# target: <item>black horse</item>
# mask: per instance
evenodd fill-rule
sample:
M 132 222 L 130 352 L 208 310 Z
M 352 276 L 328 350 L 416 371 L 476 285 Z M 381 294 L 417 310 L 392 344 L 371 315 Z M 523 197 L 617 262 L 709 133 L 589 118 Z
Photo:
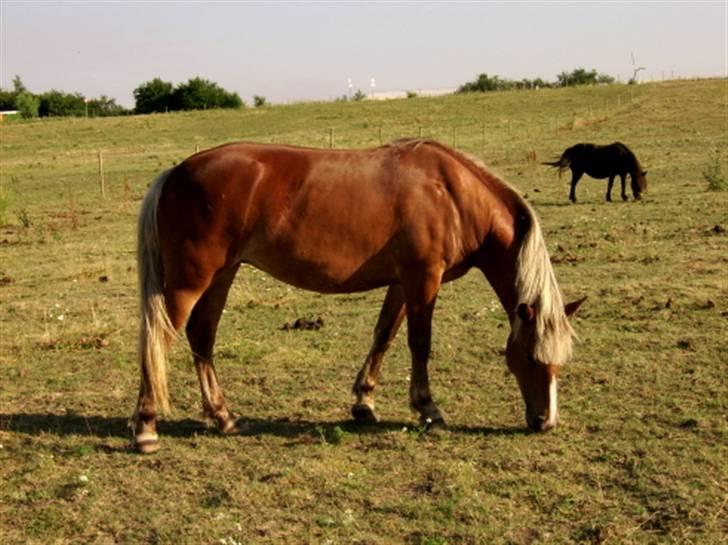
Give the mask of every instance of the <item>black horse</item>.
M 607 145 L 597 145 L 589 143 L 579 143 L 565 150 L 557 161 L 541 163 L 559 168 L 559 174 L 569 167 L 572 172 L 572 177 L 569 198 L 572 202 L 576 202 L 575 187 L 584 173 L 594 178 L 599 179 L 609 178 L 606 200 L 611 202 L 611 192 L 615 177 L 619 174 L 621 181 L 621 194 L 623 201 L 628 199 L 625 186 L 626 174 L 630 174 L 632 191 L 635 200 L 640 199 L 641 193 L 647 190 L 646 172 L 642 168 L 634 153 L 624 144 L 617 142 Z

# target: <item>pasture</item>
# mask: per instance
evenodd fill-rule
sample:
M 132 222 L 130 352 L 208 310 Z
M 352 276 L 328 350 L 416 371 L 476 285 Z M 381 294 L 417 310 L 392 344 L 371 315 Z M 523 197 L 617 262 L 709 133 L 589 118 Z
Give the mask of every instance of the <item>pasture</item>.
M 482 94 L 376 102 L 296 104 L 269 108 L 96 119 L 58 119 L 0 124 L 0 543 L 185 543 L 206 544 L 271 543 L 354 544 L 722 543 L 728 530 L 728 192 L 708 191 L 703 172 L 716 162 L 728 177 L 727 80 L 706 80 Z M 475 155 L 525 193 L 538 214 L 565 300 L 590 296 L 573 322 L 579 336 L 572 359 L 560 379 L 560 426 L 543 436 L 526 432 L 521 394 L 504 364 L 503 350 L 509 329 L 505 313 L 480 272 L 443 286 L 435 311 L 431 371 L 433 393 L 450 425 L 446 431 L 425 434 L 408 408 L 409 355 L 402 330 L 387 355 L 376 395 L 380 424 L 361 428 L 350 423 L 351 386 L 368 348 L 384 291 L 330 297 L 292 289 L 251 268 L 240 269 L 221 321 L 216 348 L 217 371 L 229 404 L 246 426 L 240 435 L 222 437 L 201 418 L 200 394 L 190 355 L 181 342 L 172 349 L 170 386 L 175 415 L 160 422 L 161 452 L 146 457 L 130 451 L 127 424 L 138 394 L 135 228 L 140 200 L 155 175 L 199 149 L 237 140 L 361 148 L 403 136 L 433 137 Z M 626 142 L 648 172 L 649 191 L 641 201 L 604 203 L 606 180 L 582 179 L 576 204 L 568 203 L 568 174 L 561 179 L 539 162 L 553 159 L 575 142 L 611 143 Z M 315 330 L 284 329 L 285 323 L 322 318 L 323 326 Z M 105 195 L 99 185 L 98 151 L 103 152 Z

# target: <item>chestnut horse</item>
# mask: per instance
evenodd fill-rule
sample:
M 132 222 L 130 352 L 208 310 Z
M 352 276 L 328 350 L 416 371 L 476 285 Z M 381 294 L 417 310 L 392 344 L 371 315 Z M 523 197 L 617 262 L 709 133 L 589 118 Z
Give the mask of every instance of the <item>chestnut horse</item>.
M 473 267 L 480 269 L 493 287 L 510 319 L 511 330 L 506 349 L 507 364 L 516 377 L 525 402 L 527 425 L 542 432 L 557 424 L 557 372 L 570 356 L 573 332 L 567 318 L 583 300 L 564 306 L 535 213 L 517 192 L 476 160 L 436 142 L 424 140 L 403 140 L 369 150 L 326 150 L 238 142 L 198 153 L 156 178 L 141 206 L 138 236 L 138 263 L 141 297 L 140 356 L 142 385 L 132 422 L 134 447 L 143 453 L 157 450 L 156 414 L 169 411 L 165 357 L 168 345 L 184 324 L 200 383 L 204 410 L 224 434 L 237 431 L 236 418 L 227 407 L 213 365 L 213 348 L 217 326 L 232 282 L 241 264 L 251 265 L 292 286 L 325 293 L 348 293 L 388 286 L 368 354 L 354 383 L 353 419 L 363 423 L 377 422 L 373 394 L 385 352 L 406 315 L 411 356 L 410 403 L 424 424 L 444 425 L 444 418 L 431 397 L 427 367 L 431 343 L 431 318 L 441 284 L 459 278 Z

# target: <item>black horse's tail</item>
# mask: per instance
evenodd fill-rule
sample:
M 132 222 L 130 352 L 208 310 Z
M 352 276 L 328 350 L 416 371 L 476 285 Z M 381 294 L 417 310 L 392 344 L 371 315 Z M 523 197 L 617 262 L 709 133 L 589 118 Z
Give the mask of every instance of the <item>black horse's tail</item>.
M 561 177 L 562 172 L 570 167 L 571 159 L 569 153 L 569 148 L 555 161 L 549 162 L 542 162 L 541 164 L 554 167 L 558 167 L 559 171 L 558 172 Z

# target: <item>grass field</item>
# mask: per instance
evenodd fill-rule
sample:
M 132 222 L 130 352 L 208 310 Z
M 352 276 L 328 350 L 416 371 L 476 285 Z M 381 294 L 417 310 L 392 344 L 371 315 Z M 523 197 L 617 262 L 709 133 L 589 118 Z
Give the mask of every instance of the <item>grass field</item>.
M 728 191 L 710 191 L 703 173 L 712 168 L 728 178 L 728 80 L 703 80 L 353 103 L 301 104 L 235 112 L 207 112 L 98 119 L 58 119 L 0 124 L 0 543 L 403 544 L 669 543 L 715 544 L 728 542 Z M 431 136 L 474 154 L 522 190 L 538 212 L 565 299 L 590 296 L 574 323 L 580 338 L 560 383 L 561 425 L 549 434 L 526 433 L 521 395 L 501 356 L 509 324 L 490 287 L 477 273 L 443 287 L 435 314 L 432 371 L 433 392 L 451 427 L 445 432 L 424 435 L 407 407 L 409 358 L 402 332 L 387 356 L 377 396 L 381 425 L 360 429 L 349 423 L 350 388 L 370 341 L 383 292 L 328 297 L 294 290 L 253 269 L 242 270 L 232 289 L 218 335 L 217 366 L 229 403 L 249 426 L 241 436 L 220 437 L 202 419 L 197 380 L 184 345 L 174 347 L 170 388 L 176 414 L 160 424 L 162 451 L 150 457 L 131 452 L 126 424 L 137 396 L 135 222 L 140 200 L 154 176 L 200 148 L 241 140 L 360 148 L 403 136 Z M 578 203 L 568 204 L 568 178 L 538 164 L 580 140 L 607 143 L 618 140 L 630 146 L 648 171 L 649 191 L 641 202 L 604 202 L 606 182 L 584 178 L 577 189 Z M 325 324 L 319 331 L 283 331 L 284 322 L 321 316 Z M 98 151 L 103 152 L 105 195 L 100 194 Z

